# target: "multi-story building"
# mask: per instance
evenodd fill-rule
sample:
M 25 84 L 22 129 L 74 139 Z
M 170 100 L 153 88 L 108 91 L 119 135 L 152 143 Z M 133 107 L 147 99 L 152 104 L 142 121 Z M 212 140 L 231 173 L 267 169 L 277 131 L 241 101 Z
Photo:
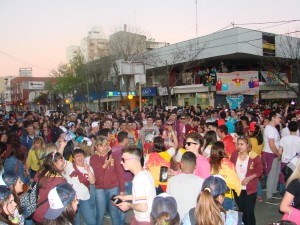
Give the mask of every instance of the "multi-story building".
M 45 88 L 45 82 L 50 81 L 54 82 L 52 81 L 56 78 L 44 77 L 17 77 L 10 80 L 11 88 L 11 100 L 13 109 L 20 110 L 33 110 L 37 111 L 38 109 L 40 112 L 42 106 L 38 105 L 40 104 L 35 103 L 35 98 L 36 98 L 42 93 L 46 93 L 47 91 Z
M 108 55 L 109 53 L 109 45 L 108 41 L 105 37 L 104 33 L 101 27 L 97 26 L 94 26 L 88 33 L 88 35 L 81 40 L 81 43 L 80 47 L 81 53 L 84 57 L 87 63 L 88 62 L 95 60 Z
M 66 50 L 66 52 L 67 62 L 70 63 L 74 58 L 75 57 L 79 55 L 80 55 L 81 52 L 80 47 L 81 46 L 72 45 L 70 46 L 68 46 Z

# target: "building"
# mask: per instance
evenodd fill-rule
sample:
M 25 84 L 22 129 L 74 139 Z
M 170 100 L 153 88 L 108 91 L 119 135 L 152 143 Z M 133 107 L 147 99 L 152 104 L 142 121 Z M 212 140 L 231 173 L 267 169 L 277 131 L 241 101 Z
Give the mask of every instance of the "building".
M 186 106 L 187 105 L 200 105 L 204 107 L 211 106 L 223 105 L 228 103 L 228 97 L 237 98 L 237 94 L 242 100 L 241 104 L 250 104 L 257 103 L 263 100 L 276 100 L 278 97 L 286 99 L 286 101 L 297 98 L 296 92 L 291 91 L 287 92 L 287 84 L 283 85 L 282 82 L 269 82 L 268 74 L 274 78 L 274 74 L 275 66 L 268 63 L 271 59 L 278 62 L 276 73 L 281 74 L 283 79 L 292 87 L 298 88 L 298 84 L 293 84 L 294 77 L 298 75 L 299 71 L 295 71 L 289 66 L 295 60 L 291 55 L 299 55 L 300 43 L 299 39 L 283 35 L 272 34 L 259 31 L 236 27 L 234 28 L 185 41 L 149 51 L 143 54 L 146 64 L 151 67 L 147 72 L 147 84 L 143 87 L 153 88 L 157 88 L 158 92 L 157 96 L 146 97 L 146 102 L 153 104 L 161 104 Z M 249 93 L 248 89 L 231 90 L 230 88 L 234 86 L 233 81 L 236 74 L 242 78 L 244 87 L 252 75 L 259 87 L 256 92 Z M 226 92 L 216 89 L 217 79 L 222 77 L 226 78 L 230 89 Z M 288 50 L 297 52 L 292 52 L 284 51 L 287 41 L 293 46 Z M 168 88 L 171 95 L 170 100 L 168 97 Z M 254 72 L 250 75 L 249 70 Z M 208 83 L 207 78 L 211 79 Z
M 109 45 L 108 41 L 105 37 L 105 35 L 101 27 L 97 26 L 94 26 L 88 33 L 88 35 L 81 40 L 80 48 L 81 52 L 85 59 L 87 63 L 88 62 L 98 59 L 105 56 L 109 55 Z
M 81 51 L 80 50 L 80 46 L 70 45 L 72 46 L 68 46 L 66 50 L 66 52 L 67 62 L 70 63 L 76 56 L 80 55 Z
M 45 111 L 46 105 L 39 105 L 41 104 L 35 102 L 35 99 L 42 93 L 47 93 L 47 91 L 45 87 L 46 82 L 51 81 L 52 83 L 55 79 L 56 78 L 44 77 L 16 77 L 10 80 L 11 101 L 10 104 L 12 108 L 12 109 L 19 110 Z

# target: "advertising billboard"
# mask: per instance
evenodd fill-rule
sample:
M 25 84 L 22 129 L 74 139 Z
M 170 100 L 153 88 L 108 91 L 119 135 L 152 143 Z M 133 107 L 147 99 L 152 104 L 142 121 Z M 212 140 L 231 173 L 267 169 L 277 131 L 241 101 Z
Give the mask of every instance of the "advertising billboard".
M 237 72 L 225 73 L 217 73 L 217 75 L 216 90 L 217 94 L 231 95 L 236 94 L 241 94 L 254 95 L 258 93 L 259 91 L 259 87 L 258 72 L 256 71 L 235 71 Z

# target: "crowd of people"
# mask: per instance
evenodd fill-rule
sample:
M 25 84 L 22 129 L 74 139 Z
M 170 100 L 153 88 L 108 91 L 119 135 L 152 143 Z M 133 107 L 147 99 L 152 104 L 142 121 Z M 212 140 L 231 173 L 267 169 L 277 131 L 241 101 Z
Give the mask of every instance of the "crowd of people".
M 288 105 L 284 108 L 277 107 L 271 109 L 261 106 L 245 109 L 211 108 L 202 110 L 198 107 L 187 107 L 180 110 L 166 110 L 160 107 L 144 108 L 141 112 L 137 110 L 132 111 L 124 108 L 106 112 L 76 111 L 66 114 L 62 112 L 55 112 L 50 116 L 29 111 L 25 112 L 11 112 L 0 116 L 0 224 L 17 224 L 102 225 L 105 217 L 110 219 L 113 225 L 124 225 L 129 215 L 131 225 L 145 225 L 150 224 L 165 225 L 192 224 L 203 225 L 256 224 L 255 207 L 257 201 L 278 206 L 283 214 L 283 220 L 277 224 L 300 224 L 300 165 L 299 161 L 300 149 L 300 137 L 299 133 L 300 111 L 293 105 Z M 36 193 L 36 207 L 33 213 L 28 213 L 28 204 L 24 203 L 25 196 L 32 192 Z

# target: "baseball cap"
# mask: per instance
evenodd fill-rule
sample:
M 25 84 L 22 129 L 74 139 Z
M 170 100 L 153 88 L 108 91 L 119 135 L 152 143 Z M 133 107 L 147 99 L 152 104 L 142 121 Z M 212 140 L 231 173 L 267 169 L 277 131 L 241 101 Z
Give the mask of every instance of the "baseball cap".
M 67 206 L 71 203 L 74 198 L 76 194 L 76 193 L 72 186 L 68 183 L 62 183 L 51 189 L 48 195 L 48 199 L 50 207 L 46 213 L 44 217 L 47 219 L 53 220 L 60 216 L 65 208 Z
M 0 185 L 0 202 L 7 198 L 11 193 L 9 189 L 8 190 L 7 186 L 3 185 Z
M 19 176 L 13 171 L 6 171 L 1 175 L 3 176 L 1 176 L 4 183 L 7 187 L 9 187 L 16 183 L 17 180 Z
M 92 122 L 91 127 L 94 128 L 100 125 L 99 124 L 99 123 L 95 121 L 96 122 Z
M 229 189 L 227 186 L 225 181 L 223 177 L 219 175 L 214 175 L 205 179 L 202 186 L 202 192 L 205 188 L 209 189 L 209 191 L 213 197 L 215 197 L 224 194 L 224 193 L 229 191 Z
M 157 218 L 163 213 L 168 213 L 170 216 L 169 220 L 171 220 L 175 218 L 178 214 L 177 209 L 177 203 L 174 197 L 173 197 L 166 193 L 162 193 L 160 194 L 154 198 L 152 206 L 152 210 L 151 213 L 152 217 L 156 219 Z

